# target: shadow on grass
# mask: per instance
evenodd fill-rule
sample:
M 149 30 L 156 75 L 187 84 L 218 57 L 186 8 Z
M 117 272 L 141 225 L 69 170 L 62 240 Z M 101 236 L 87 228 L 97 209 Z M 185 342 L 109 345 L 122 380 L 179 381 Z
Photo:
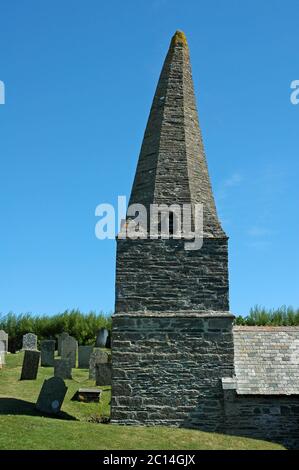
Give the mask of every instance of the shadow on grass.
M 12 398 L 0 398 L 0 415 L 17 415 L 40 416 L 44 416 L 55 419 L 70 420 L 77 421 L 77 419 L 65 412 L 61 411 L 55 415 L 51 415 L 42 413 L 37 410 L 34 403 L 18 399 Z
M 251 429 L 251 430 L 246 432 L 246 430 L 241 431 L 233 430 L 229 431 L 228 429 L 222 429 L 218 431 L 205 426 L 204 425 L 200 426 L 194 426 L 187 422 L 185 422 L 178 427 L 185 429 L 191 429 L 194 431 L 207 432 L 211 433 L 234 438 L 238 437 L 241 438 L 246 438 L 258 440 L 262 440 L 269 443 L 276 444 L 283 446 L 287 450 L 298 450 L 298 445 L 294 443 L 294 439 L 289 439 L 283 438 L 279 439 L 278 437 L 275 438 L 267 437 L 265 433 L 258 432 L 258 430 Z

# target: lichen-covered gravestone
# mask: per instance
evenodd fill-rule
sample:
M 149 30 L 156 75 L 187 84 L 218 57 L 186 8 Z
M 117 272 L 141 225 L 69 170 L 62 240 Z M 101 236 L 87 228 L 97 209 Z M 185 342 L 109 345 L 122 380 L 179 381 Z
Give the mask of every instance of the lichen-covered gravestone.
M 40 352 L 39 351 L 29 350 L 25 350 L 22 368 L 21 376 L 20 380 L 35 380 L 37 375 L 39 363 L 40 356 Z
M 55 341 L 56 340 L 45 340 L 41 341 L 41 366 L 48 366 L 53 367 L 54 365 L 55 342 Z
M 109 332 L 108 331 L 106 328 L 102 328 L 98 331 L 95 346 L 98 347 L 102 347 L 102 348 L 106 347 L 106 344 Z
M 89 345 L 85 346 L 79 346 L 78 351 L 78 367 L 81 368 L 89 368 L 89 365 L 90 357 L 93 351 L 93 346 L 87 346 Z
M 62 342 L 65 338 L 69 336 L 70 335 L 66 332 L 62 332 L 62 333 L 58 335 L 57 340 L 58 338 L 58 355 L 61 356 L 61 346 Z
M 56 414 L 60 411 L 65 395 L 67 391 L 67 388 L 63 380 L 59 377 L 52 377 L 49 379 L 44 381 L 38 398 L 36 404 L 36 408 L 40 411 L 44 413 L 51 414 Z
M 95 371 L 95 375 L 96 385 L 103 386 L 111 385 L 112 366 L 111 362 L 107 362 L 109 363 L 96 363 Z
M 4 349 L 6 353 L 8 350 L 8 335 L 4 330 L 0 330 L 0 341 L 3 341 L 4 343 Z
M 89 368 L 89 379 L 94 379 L 95 381 L 96 375 L 96 364 L 104 364 L 110 362 L 110 360 L 111 356 L 107 353 L 99 349 L 95 349 L 92 353 L 90 357 Z
M 78 343 L 75 338 L 71 336 L 67 336 L 67 337 L 63 339 L 61 346 L 61 358 L 63 359 L 67 359 L 70 361 L 71 367 L 75 368 L 76 366 L 76 359 L 77 355 Z
M 55 377 L 59 377 L 63 379 L 72 379 L 72 370 L 69 359 L 56 359 L 54 362 L 54 375 Z
M 25 350 L 37 350 L 37 337 L 35 334 L 31 333 L 26 333 L 28 334 L 23 335 L 23 342 L 22 349 Z

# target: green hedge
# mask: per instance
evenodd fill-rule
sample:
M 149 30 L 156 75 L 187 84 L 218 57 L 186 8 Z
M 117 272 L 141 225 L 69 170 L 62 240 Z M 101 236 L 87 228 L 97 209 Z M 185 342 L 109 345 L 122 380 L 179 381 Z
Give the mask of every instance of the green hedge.
M 299 325 L 299 309 L 295 309 L 290 306 L 283 306 L 277 309 L 267 309 L 258 305 L 251 309 L 249 315 L 245 316 L 246 317 L 240 316 L 236 317 L 235 324 L 239 325 L 252 326 L 294 326 Z
M 12 313 L 0 317 L 0 329 L 4 329 L 9 336 L 9 351 L 14 352 L 21 349 L 22 345 L 22 338 L 24 334 L 31 332 L 38 336 L 38 341 L 45 339 L 55 339 L 57 335 L 65 331 L 76 338 L 81 345 L 93 344 L 98 330 L 103 327 L 111 330 L 111 315 L 107 316 L 102 313 L 89 312 L 87 315 L 77 310 L 66 311 L 52 316 L 46 315 L 41 316 L 37 315 L 27 314 L 16 315 Z
M 0 317 L 0 328 L 6 331 L 9 336 L 9 351 L 14 352 L 22 348 L 22 336 L 30 331 L 38 336 L 38 341 L 45 339 L 55 339 L 57 335 L 65 331 L 76 338 L 80 344 L 84 345 L 93 344 L 98 330 L 103 327 L 111 330 L 111 315 L 99 314 L 92 312 L 85 314 L 77 310 L 66 311 L 52 316 L 46 315 L 41 316 L 29 314 L 16 315 L 12 313 Z M 277 309 L 268 309 L 258 306 L 256 306 L 250 310 L 249 315 L 236 317 L 235 322 L 236 325 L 254 326 L 292 326 L 299 325 L 299 310 L 292 307 L 283 306 Z

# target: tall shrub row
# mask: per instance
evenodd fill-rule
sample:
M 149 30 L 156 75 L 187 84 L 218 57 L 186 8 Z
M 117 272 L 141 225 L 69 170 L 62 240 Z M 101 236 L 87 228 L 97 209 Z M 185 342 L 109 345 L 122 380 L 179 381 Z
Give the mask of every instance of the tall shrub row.
M 111 330 L 111 317 L 100 313 L 91 312 L 86 315 L 78 310 L 67 311 L 51 316 L 47 315 L 39 316 L 41 315 L 25 314 L 17 315 L 10 313 L 4 316 L 0 316 L 0 328 L 6 331 L 9 336 L 9 349 L 12 353 L 22 348 L 22 339 L 23 335 L 29 332 L 36 334 L 38 337 L 38 341 L 45 339 L 55 339 L 57 335 L 65 331 L 76 338 L 80 344 L 84 345 L 93 344 L 95 340 L 97 332 L 100 328 L 105 327 Z
M 294 326 L 299 325 L 299 309 L 295 309 L 290 306 L 283 306 L 279 308 L 275 309 L 267 309 L 263 307 L 257 305 L 250 309 L 249 315 L 245 316 L 238 316 L 235 320 L 236 325 L 257 326 Z

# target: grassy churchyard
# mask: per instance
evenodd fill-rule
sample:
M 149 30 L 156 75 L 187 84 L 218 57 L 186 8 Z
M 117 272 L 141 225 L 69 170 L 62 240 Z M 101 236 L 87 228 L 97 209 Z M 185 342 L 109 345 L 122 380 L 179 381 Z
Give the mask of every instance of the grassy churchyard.
M 109 416 L 110 387 L 100 387 L 103 391 L 100 403 L 83 403 L 70 400 L 79 387 L 94 387 L 94 381 L 88 379 L 88 369 L 73 369 L 73 380 L 65 380 L 68 389 L 59 417 L 45 417 L 36 411 L 34 406 L 44 379 L 53 376 L 53 367 L 39 367 L 37 379 L 33 380 L 19 381 L 24 353 L 7 354 L 6 359 L 6 364 L 0 371 L 0 449 L 12 449 L 53 450 L 104 449 L 109 450 L 122 449 L 184 450 L 193 449 L 226 449 L 239 450 L 283 449 L 281 445 L 252 439 L 207 433 L 195 430 L 161 427 L 133 427 L 121 426 L 99 423 Z

